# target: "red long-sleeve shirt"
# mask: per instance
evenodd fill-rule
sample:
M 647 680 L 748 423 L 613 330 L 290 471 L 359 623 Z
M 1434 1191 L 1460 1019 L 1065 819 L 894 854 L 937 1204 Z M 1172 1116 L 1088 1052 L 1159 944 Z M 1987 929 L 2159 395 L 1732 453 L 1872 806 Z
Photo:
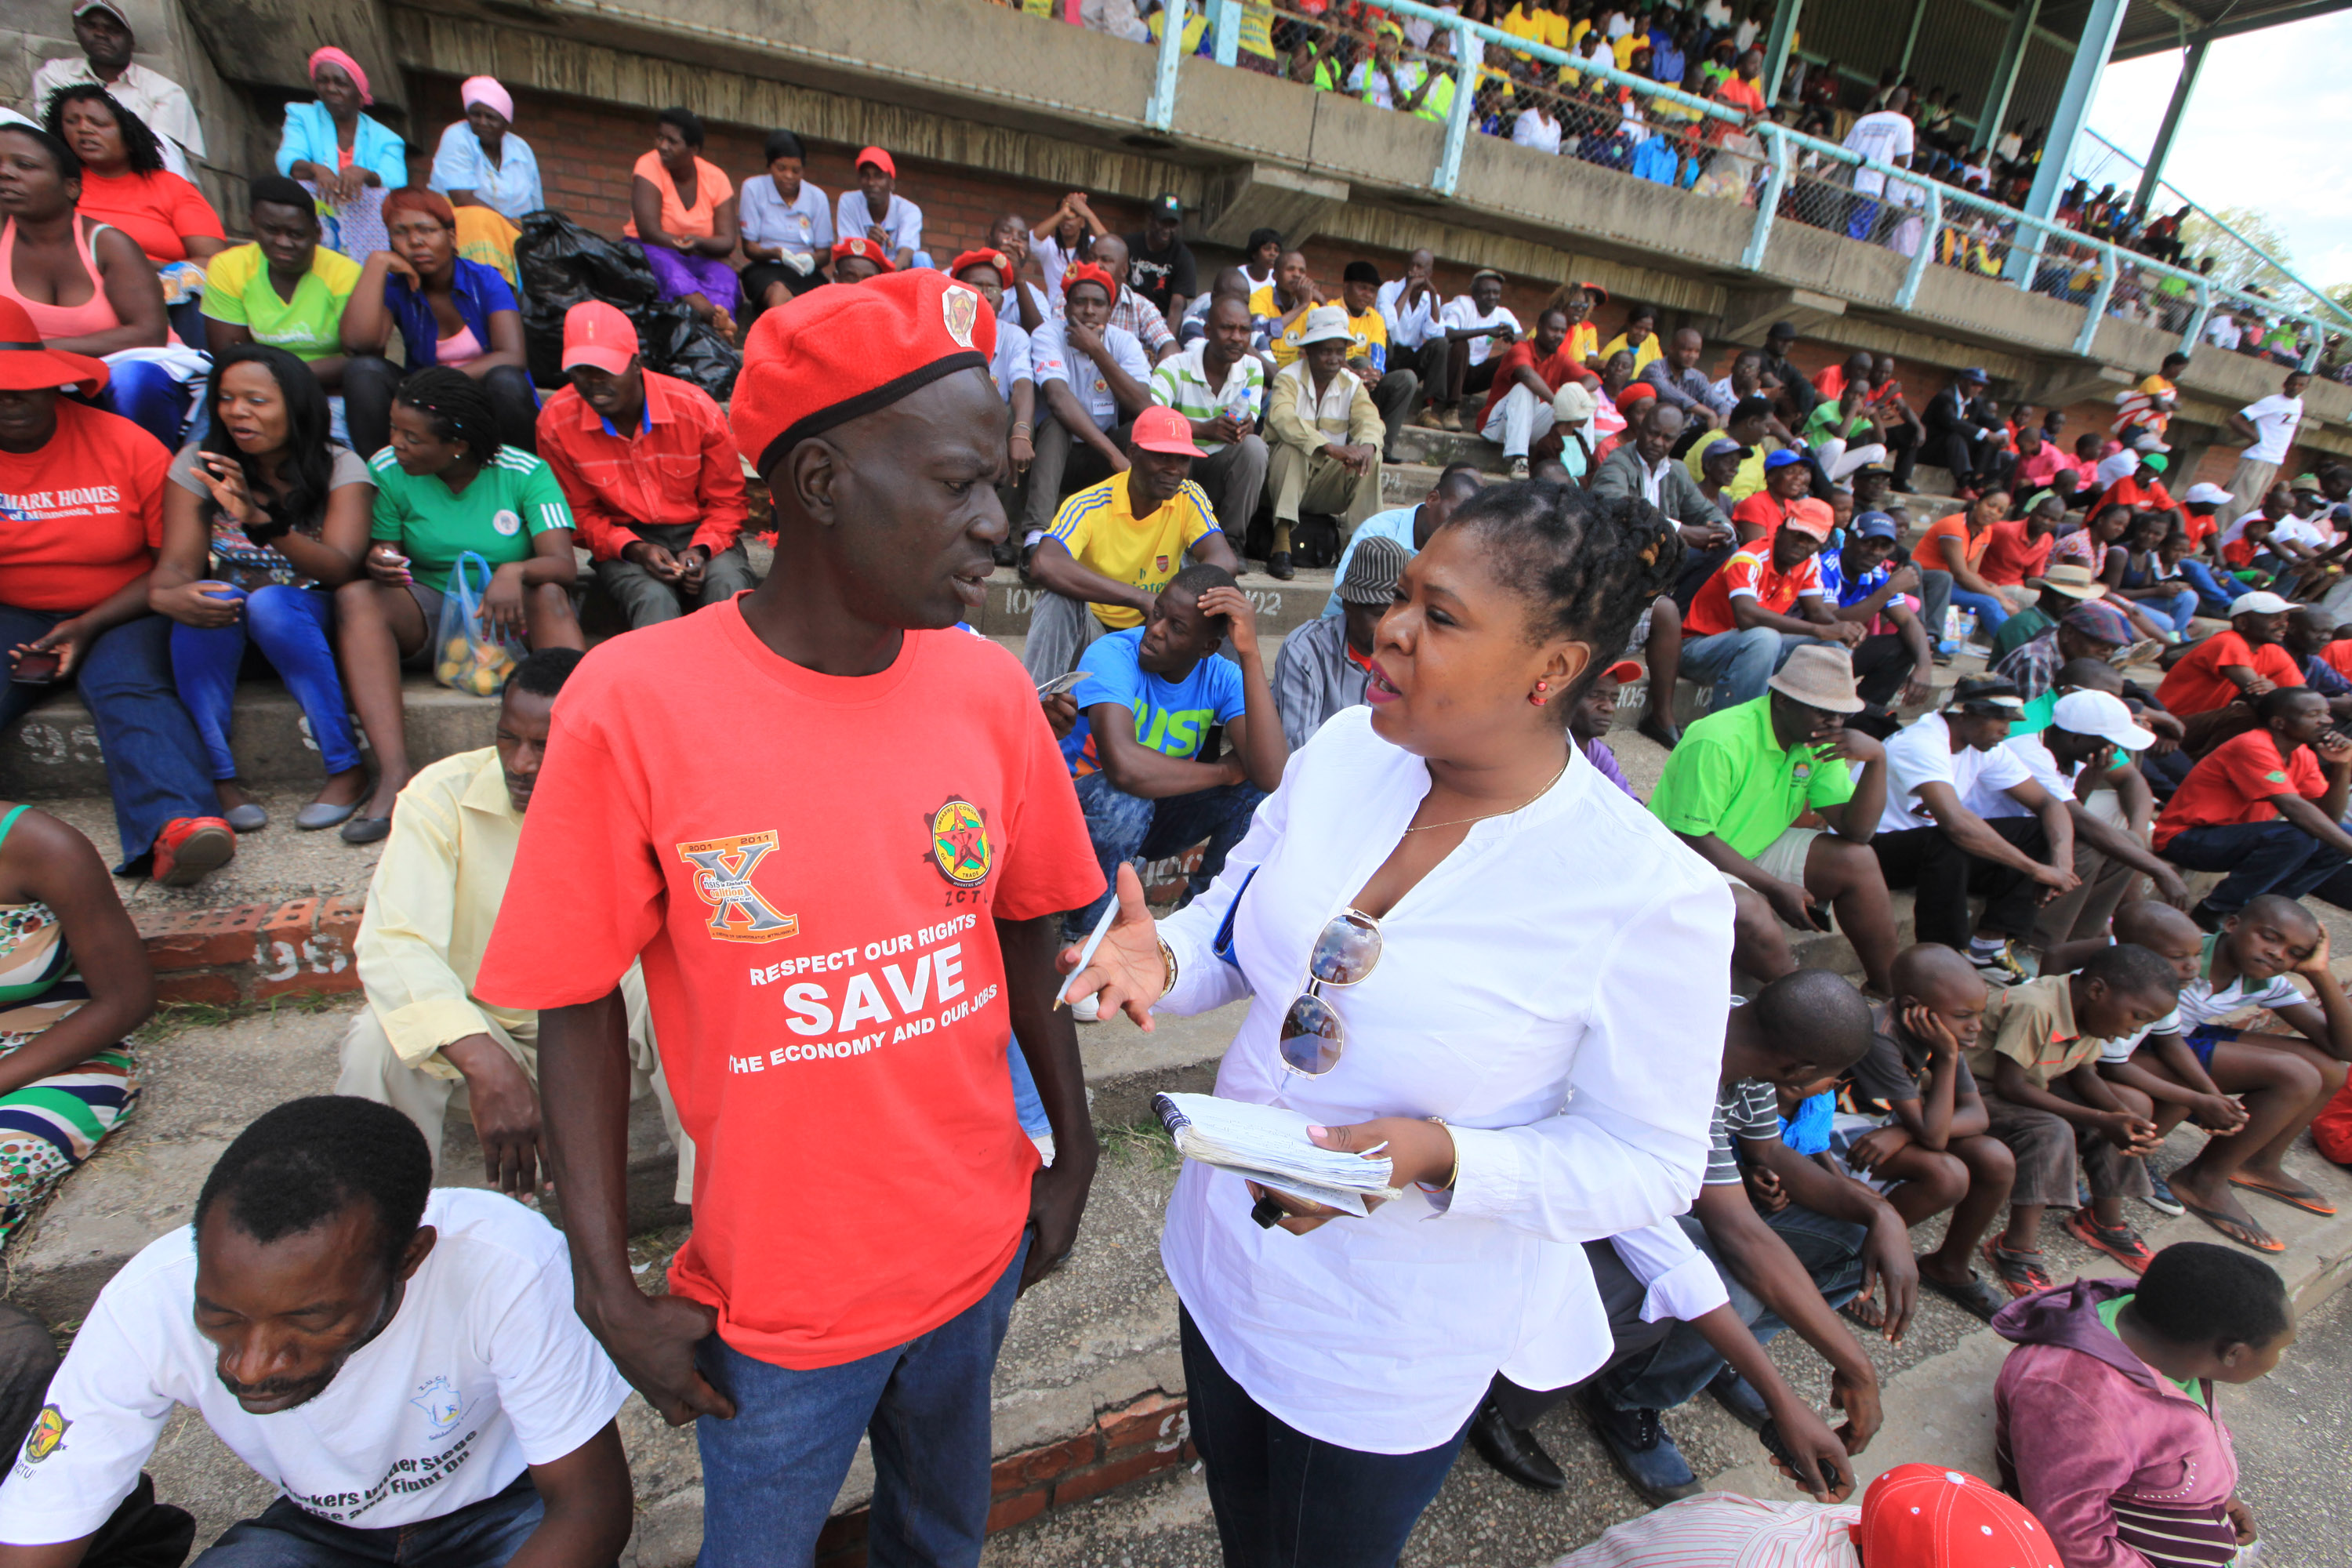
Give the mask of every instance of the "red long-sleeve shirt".
M 689 384 L 648 371 L 644 373 L 645 408 L 637 428 L 623 436 L 568 385 L 550 397 L 537 419 L 539 455 L 551 466 L 572 508 L 577 531 L 595 560 L 612 560 L 638 537 L 635 526 L 698 524 L 690 542 L 718 554 L 736 542 L 747 516 L 740 457 L 724 416 L 710 396 Z

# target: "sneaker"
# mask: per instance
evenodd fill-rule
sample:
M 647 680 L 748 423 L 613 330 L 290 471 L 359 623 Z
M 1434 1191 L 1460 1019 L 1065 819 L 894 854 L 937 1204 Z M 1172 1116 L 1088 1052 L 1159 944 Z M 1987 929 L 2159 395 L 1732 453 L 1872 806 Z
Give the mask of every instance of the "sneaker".
M 2172 1217 L 2179 1217 L 2187 1213 L 2185 1205 L 2174 1196 L 2163 1174 L 2158 1173 L 2151 1168 L 2148 1173 L 2152 1192 L 2142 1201 L 2160 1214 Z
M 1643 1501 L 1653 1508 L 1700 1492 L 1702 1487 L 1662 1424 L 1659 1412 L 1650 1409 L 1622 1410 L 1614 1407 L 1595 1388 L 1578 1396 L 1584 1414 L 1622 1474 Z
M 1508 476 L 1512 480 L 1523 480 L 1528 479 L 1530 472 L 1530 463 L 1527 458 L 1521 457 L 1512 460 Z
M 1737 1372 L 1726 1365 L 1707 1385 L 1706 1392 L 1720 1406 L 1750 1429 L 1759 1431 L 1770 1418 L 1770 1412 L 1759 1393 Z
M 2087 1206 L 2073 1213 L 2066 1222 L 2065 1228 L 2075 1239 L 2119 1262 L 2135 1275 L 2143 1274 L 2155 1256 L 2138 1234 L 2128 1223 L 2109 1229 L 2099 1225 Z
M 1970 963 L 1991 981 L 2005 985 L 2021 983 L 2031 977 L 2024 965 L 2015 953 L 2013 944 L 2005 940 L 1996 947 L 1987 951 L 1971 942 L 1967 955 Z
M 160 886 L 190 887 L 205 876 L 229 861 L 236 852 L 236 834 L 225 819 L 218 816 L 173 818 L 164 825 L 153 844 L 151 879 Z
M 1441 411 L 1438 422 L 1438 427 L 1450 431 L 1460 432 L 1464 427 L 1458 408 L 1453 405 L 1449 405 Z

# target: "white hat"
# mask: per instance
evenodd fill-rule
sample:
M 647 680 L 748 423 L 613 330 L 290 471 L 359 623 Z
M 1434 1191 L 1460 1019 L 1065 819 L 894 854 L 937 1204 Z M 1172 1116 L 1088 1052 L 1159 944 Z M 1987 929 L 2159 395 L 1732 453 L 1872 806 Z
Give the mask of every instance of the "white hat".
M 2241 595 L 2231 603 L 2229 613 L 2231 618 L 2248 614 L 2282 614 L 2289 611 L 2294 607 L 2288 600 L 2273 593 L 2258 590 Z
M 2210 482 L 2200 482 L 2190 486 L 2181 498 L 2185 504 L 2220 506 L 2230 504 L 2234 499 L 2229 490 Z
M 2121 699 L 2110 693 L 2091 689 L 2078 689 L 2060 697 L 2053 710 L 2052 725 L 2067 732 L 2103 739 L 2131 752 L 2142 751 L 2153 743 L 2154 734 L 2136 722 L 2129 708 Z
M 1321 305 L 1309 310 L 1303 330 L 1296 342 L 1300 348 L 1332 340 L 1352 341 L 1354 336 L 1346 311 L 1338 305 Z
M 1580 426 L 1593 416 L 1597 408 L 1593 394 L 1580 382 L 1570 381 L 1563 384 L 1555 395 L 1553 407 L 1555 420 L 1564 424 Z

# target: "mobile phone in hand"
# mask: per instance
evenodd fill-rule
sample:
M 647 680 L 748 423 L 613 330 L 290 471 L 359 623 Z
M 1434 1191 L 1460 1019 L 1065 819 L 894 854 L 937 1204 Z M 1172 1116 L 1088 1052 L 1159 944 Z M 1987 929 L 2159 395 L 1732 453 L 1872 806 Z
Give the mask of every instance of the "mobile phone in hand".
M 1054 679 L 1037 687 L 1038 697 L 1042 700 L 1050 699 L 1074 689 L 1077 686 L 1091 678 L 1088 672 L 1074 670 Z
M 47 685 L 55 682 L 60 671 L 61 656 L 54 650 L 36 650 L 26 653 L 16 662 L 9 677 L 14 683 L 30 685 Z

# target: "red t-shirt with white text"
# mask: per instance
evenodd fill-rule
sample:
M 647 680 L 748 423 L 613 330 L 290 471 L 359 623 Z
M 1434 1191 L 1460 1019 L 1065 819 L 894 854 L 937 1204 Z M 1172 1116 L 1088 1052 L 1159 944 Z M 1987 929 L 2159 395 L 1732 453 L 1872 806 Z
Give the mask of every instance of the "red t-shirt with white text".
M 60 397 L 56 402 L 57 430 L 47 443 L 28 454 L 0 451 L 0 605 L 74 616 L 91 608 L 150 570 L 162 539 L 162 498 L 172 454 L 152 436 L 130 420 Z
M 595 648 L 565 685 L 501 913 L 474 990 L 493 1005 L 542 1009 L 599 999 L 641 953 L 656 1041 L 682 1125 L 696 1145 L 693 1235 L 670 1265 L 671 1289 L 717 1309 L 722 1339 L 752 1358 L 802 1370 L 838 1364 L 902 1343 L 941 1324 L 982 1297 L 1009 1264 L 1024 1229 L 1037 1157 L 1014 1118 L 1005 1057 L 1012 1033 L 994 920 L 1025 921 L 1084 905 L 1104 886 L 1072 784 L 1030 683 L 1011 654 L 964 631 L 909 632 L 891 667 L 869 678 L 829 678 L 769 650 L 730 602 Z

